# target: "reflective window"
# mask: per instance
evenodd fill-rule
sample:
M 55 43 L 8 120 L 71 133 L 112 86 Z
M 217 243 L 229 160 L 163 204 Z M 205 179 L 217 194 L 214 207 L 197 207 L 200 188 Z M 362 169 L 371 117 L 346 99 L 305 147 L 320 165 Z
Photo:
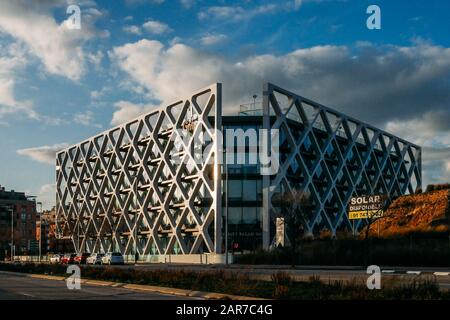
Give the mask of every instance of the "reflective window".
M 243 215 L 243 223 L 248 224 L 253 224 L 257 222 L 257 208 L 255 207 L 247 207 L 249 208 L 244 208 Z
M 228 198 L 233 199 L 241 199 L 242 195 L 242 181 L 240 180 L 230 180 L 228 183 L 228 190 L 230 197 Z
M 258 201 L 262 200 L 262 181 L 260 180 L 255 181 L 257 182 L 257 197 Z
M 257 184 L 256 180 L 244 180 L 243 183 L 243 200 L 246 201 L 256 201 L 257 199 Z
M 242 208 L 238 207 L 229 207 L 228 210 L 228 223 L 231 224 L 240 224 L 242 220 Z

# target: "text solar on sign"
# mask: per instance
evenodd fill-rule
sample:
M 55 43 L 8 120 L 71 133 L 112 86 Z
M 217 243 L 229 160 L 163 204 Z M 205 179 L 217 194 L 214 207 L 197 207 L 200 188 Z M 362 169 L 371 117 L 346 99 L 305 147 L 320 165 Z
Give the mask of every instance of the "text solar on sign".
M 354 197 L 350 199 L 349 210 L 348 209 L 349 215 L 349 220 L 362 219 L 368 219 L 379 218 L 384 215 L 384 205 L 386 198 L 384 195 L 371 195 L 369 196 L 364 196 Z

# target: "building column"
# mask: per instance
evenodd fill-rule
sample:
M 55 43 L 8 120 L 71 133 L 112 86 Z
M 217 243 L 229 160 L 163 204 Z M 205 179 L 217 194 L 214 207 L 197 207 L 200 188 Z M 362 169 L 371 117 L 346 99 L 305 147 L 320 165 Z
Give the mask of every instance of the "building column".
M 214 139 L 215 141 L 214 173 L 215 177 L 214 182 L 214 201 L 215 205 L 214 232 L 214 251 L 217 255 L 222 253 L 222 187 L 221 189 L 222 181 L 222 172 L 221 167 L 223 160 L 223 156 L 222 124 L 222 83 L 216 83 L 216 97 L 215 106 L 214 123 L 215 135 Z
M 262 180 L 262 194 L 263 198 L 262 211 L 262 246 L 264 250 L 268 250 L 270 246 L 270 176 L 266 175 L 263 175 Z M 263 129 L 267 130 L 267 134 L 265 138 L 267 139 L 266 145 L 268 146 L 267 152 L 271 153 L 270 152 L 271 148 L 270 120 L 269 97 L 269 84 L 265 83 L 263 87 Z

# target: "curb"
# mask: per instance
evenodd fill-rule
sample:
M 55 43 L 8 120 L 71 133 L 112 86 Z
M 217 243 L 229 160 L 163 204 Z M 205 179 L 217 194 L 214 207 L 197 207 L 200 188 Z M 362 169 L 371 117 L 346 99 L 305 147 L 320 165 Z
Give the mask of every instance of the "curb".
M 181 289 L 148 285 L 128 284 L 115 282 L 95 280 L 82 279 L 80 283 L 85 284 L 109 287 L 119 287 L 131 290 L 154 292 L 179 296 L 203 298 L 207 300 L 267 300 L 260 298 L 225 294 L 208 292 L 196 291 Z M 12 272 L 0 271 L 0 273 L 7 274 L 12 274 L 24 277 L 28 277 L 36 279 L 60 281 L 65 281 L 67 277 L 36 274 L 27 274 Z
M 164 287 L 153 286 L 132 284 L 127 284 L 122 287 L 125 288 L 135 290 L 148 291 L 157 292 L 167 294 L 182 296 L 194 297 L 198 297 L 213 300 L 229 299 L 230 300 L 263 300 L 259 298 L 233 295 L 226 294 L 197 291 Z
M 382 273 L 389 274 L 402 275 L 418 275 L 416 276 L 423 275 L 432 275 L 442 277 L 446 277 L 450 276 L 450 272 L 442 272 L 438 271 L 434 272 L 430 271 L 410 270 L 398 270 L 390 269 L 388 270 L 384 269 L 383 268 Z
M 59 276 L 44 275 L 34 274 L 29 274 L 28 277 L 33 278 L 39 279 L 52 280 L 61 281 L 66 279 L 65 277 Z

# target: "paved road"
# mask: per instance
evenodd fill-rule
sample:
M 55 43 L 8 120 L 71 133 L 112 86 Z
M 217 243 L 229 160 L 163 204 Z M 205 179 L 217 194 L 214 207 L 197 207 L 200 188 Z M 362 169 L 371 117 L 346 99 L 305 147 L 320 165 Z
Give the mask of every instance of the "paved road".
M 147 292 L 136 291 L 122 288 L 106 287 L 83 284 L 81 286 L 81 290 L 68 290 L 64 281 L 47 280 L 31 278 L 19 275 L 0 273 L 0 300 L 87 300 L 85 299 L 94 300 L 166 300 L 189 299 L 189 297 L 183 297 Z

